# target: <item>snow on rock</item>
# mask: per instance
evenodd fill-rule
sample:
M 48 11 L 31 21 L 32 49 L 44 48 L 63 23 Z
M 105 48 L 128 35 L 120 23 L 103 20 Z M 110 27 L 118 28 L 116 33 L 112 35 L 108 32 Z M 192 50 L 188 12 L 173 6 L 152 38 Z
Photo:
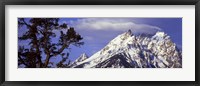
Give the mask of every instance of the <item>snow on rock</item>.
M 88 57 L 85 53 L 81 54 L 70 66 L 72 67 L 77 65 L 77 63 L 81 62 L 89 58 Z
M 75 60 L 76 64 L 72 67 L 79 68 L 181 68 L 182 66 L 182 56 L 181 51 L 180 51 L 176 48 L 176 44 L 171 41 L 170 36 L 169 36 L 163 32 L 157 32 L 154 36 L 148 37 L 135 35 L 130 31 L 132 30 L 128 30 L 128 31 L 120 35 L 119 35 L 108 43 L 105 47 L 90 57 L 89 58 L 85 58 L 84 54 L 81 59 L 82 59 L 84 56 L 84 60 L 79 60 L 79 57 L 76 62 Z

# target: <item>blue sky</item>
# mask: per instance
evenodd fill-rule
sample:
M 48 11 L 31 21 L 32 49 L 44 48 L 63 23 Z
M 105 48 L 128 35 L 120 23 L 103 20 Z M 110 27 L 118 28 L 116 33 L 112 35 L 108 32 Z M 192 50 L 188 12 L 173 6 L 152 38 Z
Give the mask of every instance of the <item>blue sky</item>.
M 182 48 L 182 18 L 111 18 L 107 17 L 109 18 L 61 18 L 59 22 L 60 23 L 67 23 L 69 27 L 74 27 L 77 32 L 83 37 L 83 40 L 82 40 L 85 44 L 80 47 L 70 46 L 70 59 L 73 60 L 74 60 L 79 57 L 82 53 L 86 53 L 89 56 L 93 55 L 96 52 L 103 48 L 107 43 L 118 35 L 122 33 L 123 33 L 129 29 L 131 29 L 134 34 L 146 33 L 147 34 L 155 34 L 155 32 L 159 31 L 163 31 L 168 34 L 171 38 L 173 42 L 174 42 L 179 46 L 177 47 Z M 59 58 L 55 59 L 56 58 L 52 58 L 51 61 L 56 61 L 56 62 L 60 60 Z M 57 39 L 53 39 L 52 41 L 57 41 Z M 19 31 L 19 34 L 23 32 L 24 31 Z M 19 44 L 24 44 L 21 42 L 19 42 Z M 66 53 L 69 50 L 65 50 Z

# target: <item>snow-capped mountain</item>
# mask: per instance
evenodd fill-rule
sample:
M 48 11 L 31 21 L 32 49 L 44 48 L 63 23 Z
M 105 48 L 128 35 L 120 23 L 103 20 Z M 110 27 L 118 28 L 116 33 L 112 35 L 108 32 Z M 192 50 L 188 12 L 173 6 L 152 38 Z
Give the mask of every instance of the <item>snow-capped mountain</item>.
M 84 53 L 80 55 L 70 66 L 76 66 L 77 64 L 78 63 L 83 61 L 87 59 L 89 57 Z
M 120 35 L 119 35 L 108 43 L 105 47 L 90 57 L 80 61 L 74 61 L 77 63 L 71 67 L 78 68 L 181 68 L 182 66 L 182 56 L 181 52 L 176 46 L 176 44 L 171 41 L 170 36 L 169 36 L 163 32 L 158 32 L 154 35 L 153 36 L 149 36 L 135 35 L 130 30 L 126 32 Z

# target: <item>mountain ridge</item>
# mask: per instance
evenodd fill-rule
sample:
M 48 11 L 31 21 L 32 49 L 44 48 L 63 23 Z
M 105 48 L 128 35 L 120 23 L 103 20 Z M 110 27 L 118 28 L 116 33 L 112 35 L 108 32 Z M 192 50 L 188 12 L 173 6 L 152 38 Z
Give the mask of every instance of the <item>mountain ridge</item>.
M 128 31 L 121 34 L 116 37 L 112 40 L 103 48 L 102 49 L 83 61 L 79 62 L 72 66 L 74 68 L 182 68 L 182 57 L 181 53 L 177 47 L 176 48 L 176 44 L 171 41 L 170 36 L 169 36 L 163 32 L 159 31 L 154 35 L 152 37 L 138 36 L 134 35 L 131 31 L 132 30 L 128 30 Z

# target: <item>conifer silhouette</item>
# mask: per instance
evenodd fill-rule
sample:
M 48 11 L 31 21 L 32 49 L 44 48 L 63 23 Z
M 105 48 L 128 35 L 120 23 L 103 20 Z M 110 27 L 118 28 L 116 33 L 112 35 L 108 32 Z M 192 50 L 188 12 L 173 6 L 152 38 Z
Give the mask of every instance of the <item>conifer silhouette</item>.
M 59 67 L 65 67 L 68 65 L 66 64 L 62 64 L 68 59 L 69 55 L 69 52 L 62 52 L 66 49 L 68 49 L 69 45 L 73 45 L 78 46 L 85 44 L 84 43 L 80 41 L 83 39 L 75 30 L 73 27 L 68 28 L 67 24 L 63 23 L 64 24 L 59 24 L 59 18 L 30 18 L 32 19 L 19 18 L 18 21 L 18 29 L 27 29 L 27 31 L 20 37 L 18 37 L 18 40 L 21 41 L 26 40 L 30 40 L 29 45 L 29 46 L 18 45 L 18 65 L 19 65 L 23 64 L 25 67 L 30 68 L 45 68 L 50 67 L 49 64 L 56 64 L 58 68 Z M 53 56 L 60 56 L 63 58 L 62 59 L 59 63 L 49 62 L 50 60 Z M 58 37 L 61 39 L 57 39 L 60 41 L 56 42 L 58 43 L 52 42 L 52 38 L 56 38 L 54 37 Z M 55 30 L 60 31 L 60 34 L 56 34 Z M 22 26 L 26 26 L 26 28 L 22 28 Z M 42 56 L 42 53 L 46 54 Z M 44 59 L 46 60 L 42 60 L 42 58 Z

